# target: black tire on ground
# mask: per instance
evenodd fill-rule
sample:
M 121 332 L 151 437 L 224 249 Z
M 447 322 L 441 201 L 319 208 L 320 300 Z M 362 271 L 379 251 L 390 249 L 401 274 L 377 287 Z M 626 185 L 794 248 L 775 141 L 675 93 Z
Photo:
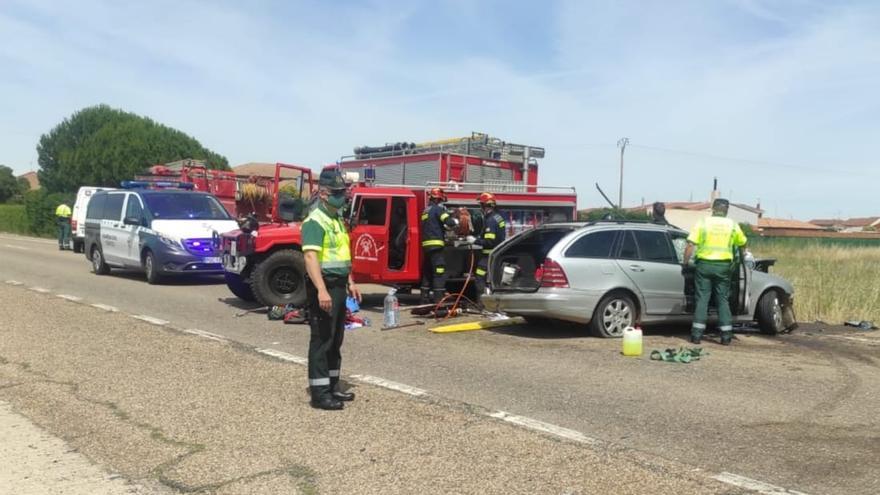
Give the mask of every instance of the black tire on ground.
M 155 257 L 151 251 L 147 250 L 144 253 L 142 266 L 148 283 L 152 285 L 159 284 L 163 278 L 155 264 Z
M 782 306 L 780 304 L 778 293 L 774 290 L 768 290 L 760 298 L 757 308 L 757 317 L 760 333 L 767 335 L 776 335 L 783 330 Z
M 292 304 L 300 307 L 306 303 L 305 266 L 303 254 L 292 249 L 283 249 L 273 253 L 253 268 L 251 288 L 256 301 L 265 306 Z
M 101 249 L 97 246 L 93 246 L 91 252 L 90 258 L 92 262 L 92 271 L 97 275 L 105 275 L 110 273 L 110 268 L 104 260 Z
M 589 325 L 590 333 L 595 336 L 605 338 L 621 338 L 624 330 L 627 326 L 633 326 L 638 320 L 638 309 L 630 296 L 625 293 L 609 293 L 600 301 L 595 310 Z
M 84 249 L 84 242 L 78 241 L 73 241 L 73 249 L 74 253 L 83 253 Z
M 241 275 L 229 272 L 224 272 L 224 276 L 227 286 L 232 293 L 239 298 L 245 301 L 252 302 L 256 300 L 250 284 L 243 279 Z

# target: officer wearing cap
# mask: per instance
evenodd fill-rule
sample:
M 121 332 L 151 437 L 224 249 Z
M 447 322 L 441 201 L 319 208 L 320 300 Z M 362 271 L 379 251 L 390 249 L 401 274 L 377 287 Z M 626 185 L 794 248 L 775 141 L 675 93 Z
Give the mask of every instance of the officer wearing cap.
M 730 345 L 732 337 L 732 316 L 729 301 L 731 274 L 733 268 L 734 248 L 746 246 L 747 239 L 738 223 L 727 217 L 729 200 L 719 198 L 714 201 L 712 207 L 712 216 L 701 219 L 687 237 L 688 244 L 685 250 L 682 272 L 688 271 L 688 262 L 694 251 L 696 260 L 695 275 L 696 305 L 691 332 L 691 342 L 698 345 L 707 326 L 709 299 L 714 293 L 717 305 L 719 329 L 721 333 L 721 345 Z
M 311 332 L 308 363 L 308 373 L 312 407 L 327 410 L 338 410 L 343 408 L 343 401 L 354 400 L 354 394 L 340 390 L 339 381 L 341 366 L 341 347 L 343 342 L 346 313 L 346 300 L 349 293 L 360 302 L 361 295 L 351 276 L 351 262 L 349 236 L 339 212 L 346 202 L 346 185 L 336 169 L 328 169 L 320 174 L 318 191 L 319 201 L 302 224 L 302 241 L 307 275 L 307 290 L 309 310 L 309 321 Z

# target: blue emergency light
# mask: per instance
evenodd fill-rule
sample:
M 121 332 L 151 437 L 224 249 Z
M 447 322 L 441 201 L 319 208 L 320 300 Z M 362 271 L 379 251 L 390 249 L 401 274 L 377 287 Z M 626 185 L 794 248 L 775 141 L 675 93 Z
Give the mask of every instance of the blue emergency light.
M 194 184 L 191 183 L 168 181 L 123 181 L 120 183 L 122 188 L 127 189 L 164 188 L 176 188 L 190 190 L 194 189 Z
M 375 181 L 375 168 L 367 166 L 363 167 L 363 176 L 364 182 L 371 183 Z

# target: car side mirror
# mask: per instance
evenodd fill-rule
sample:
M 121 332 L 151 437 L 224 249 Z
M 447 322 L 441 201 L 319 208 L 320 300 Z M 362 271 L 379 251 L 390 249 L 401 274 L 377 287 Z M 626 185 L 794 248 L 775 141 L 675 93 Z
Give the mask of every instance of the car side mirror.
M 142 224 L 141 218 L 133 216 L 128 216 L 124 218 L 123 223 L 126 225 L 141 226 Z

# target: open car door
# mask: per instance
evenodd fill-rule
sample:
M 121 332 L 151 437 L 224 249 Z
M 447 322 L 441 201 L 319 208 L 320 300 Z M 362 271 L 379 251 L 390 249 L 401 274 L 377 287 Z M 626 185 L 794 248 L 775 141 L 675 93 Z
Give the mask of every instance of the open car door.
M 368 192 L 355 194 L 350 220 L 352 263 L 352 269 L 355 280 L 383 284 L 409 284 L 419 280 L 419 237 L 417 224 L 416 197 L 410 192 L 372 194 Z

